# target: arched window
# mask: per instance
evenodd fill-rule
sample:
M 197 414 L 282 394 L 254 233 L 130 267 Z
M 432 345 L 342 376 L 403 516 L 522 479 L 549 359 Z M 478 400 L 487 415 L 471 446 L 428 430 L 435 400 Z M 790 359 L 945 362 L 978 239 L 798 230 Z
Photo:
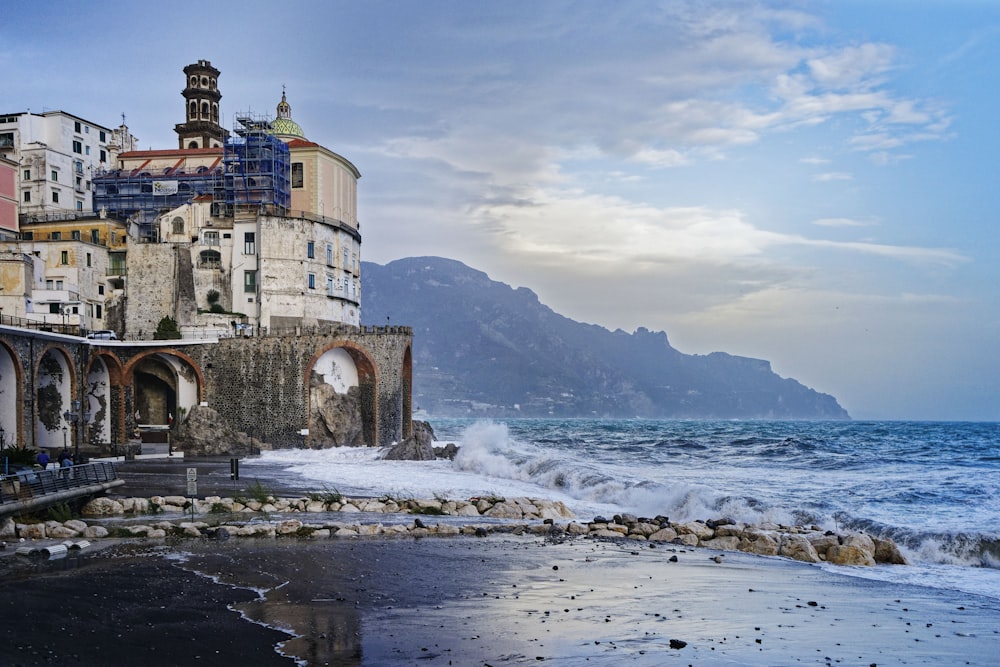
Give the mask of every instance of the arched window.
M 193 75 L 190 78 L 190 87 L 196 87 L 197 85 L 198 80 L 197 76 Z
M 208 77 L 206 76 L 202 76 L 201 79 L 201 86 L 207 88 L 208 86 Z
M 193 119 L 196 118 L 197 112 L 197 103 L 192 99 L 189 106 L 189 118 Z
M 213 102 L 212 109 L 212 120 L 218 122 L 219 115 L 218 108 L 218 104 L 214 103 Z
M 184 219 L 179 216 L 173 218 L 172 223 L 172 234 L 184 234 Z
M 199 255 L 199 268 L 216 269 L 221 268 L 221 255 L 218 251 L 212 250 L 202 250 Z
M 206 119 L 209 117 L 209 104 L 207 101 L 203 101 L 201 107 L 202 117 Z
M 197 141 L 192 141 L 190 142 L 189 143 L 188 148 L 193 149 L 198 148 L 199 146 Z

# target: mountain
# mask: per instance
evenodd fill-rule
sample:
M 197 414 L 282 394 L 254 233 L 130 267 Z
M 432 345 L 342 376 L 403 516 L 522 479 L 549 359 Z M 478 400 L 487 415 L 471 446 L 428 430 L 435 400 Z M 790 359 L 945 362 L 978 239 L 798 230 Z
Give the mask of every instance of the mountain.
M 525 287 L 515 289 L 457 261 L 434 257 L 400 258 L 386 265 L 363 262 L 363 325 L 399 324 L 413 327 L 413 408 L 437 417 L 614 417 L 754 419 L 850 419 L 849 415 L 832 397 L 775 374 L 767 361 L 715 352 L 707 355 L 687 355 L 671 347 L 666 334 L 641 328 L 632 333 L 572 321 L 540 303 L 536 294 Z

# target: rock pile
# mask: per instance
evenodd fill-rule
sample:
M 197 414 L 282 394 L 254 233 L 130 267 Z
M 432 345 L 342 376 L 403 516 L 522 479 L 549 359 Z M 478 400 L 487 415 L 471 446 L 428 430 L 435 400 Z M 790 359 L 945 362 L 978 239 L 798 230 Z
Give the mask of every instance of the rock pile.
M 773 524 L 749 525 L 726 519 L 672 523 L 667 517 L 644 518 L 624 513 L 609 519 L 600 516 L 587 523 L 569 521 L 573 514 L 562 502 L 527 498 L 473 498 L 467 501 L 439 499 L 351 499 L 330 493 L 330 497 L 239 499 L 216 497 L 190 499 L 180 496 L 156 496 L 149 498 L 95 498 L 81 511 L 85 517 L 109 517 L 131 515 L 164 514 L 163 520 L 141 525 L 126 525 L 111 529 L 77 520 L 16 525 L 9 519 L 0 526 L 0 535 L 27 539 L 123 537 L 163 538 L 169 536 L 213 537 L 226 539 L 231 536 L 279 537 L 283 536 L 321 537 L 486 535 L 496 533 L 631 540 L 783 557 L 806 562 L 826 562 L 841 565 L 907 564 L 894 541 L 859 533 L 836 534 L 819 528 Z M 381 523 L 336 521 L 317 516 L 311 521 L 306 516 L 328 513 L 350 514 L 363 512 L 395 515 L 407 513 L 421 516 L 405 523 Z M 453 523 L 425 524 L 425 518 L 434 515 L 510 520 L 459 526 Z M 261 522 L 260 515 L 300 513 L 305 517 Z M 182 520 L 184 513 L 218 517 L 215 521 Z

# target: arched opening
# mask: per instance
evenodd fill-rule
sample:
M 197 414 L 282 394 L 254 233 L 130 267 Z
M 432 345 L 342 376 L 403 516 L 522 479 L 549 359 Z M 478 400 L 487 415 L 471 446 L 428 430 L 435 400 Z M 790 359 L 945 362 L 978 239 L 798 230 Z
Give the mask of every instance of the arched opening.
M 307 446 L 316 449 L 338 446 L 375 446 L 377 442 L 377 398 L 375 365 L 364 351 L 348 346 L 336 346 L 325 350 L 315 358 L 309 371 L 308 394 L 309 416 L 309 434 Z
M 151 351 L 134 359 L 126 367 L 123 382 L 131 386 L 130 402 L 126 399 L 126 421 L 132 436 L 136 431 L 141 435 L 146 431 L 159 431 L 169 428 L 200 402 L 204 380 L 202 375 L 189 357 L 175 350 Z
M 20 394 L 22 385 L 21 378 L 21 371 L 17 356 L 4 344 L 0 342 L 0 446 L 7 447 L 20 445 L 22 441 L 20 435 L 21 413 L 20 406 L 22 402 Z
M 409 438 L 413 435 L 412 430 L 412 355 L 411 347 L 407 346 L 403 356 L 402 375 L 402 435 L 403 439 Z
M 72 409 L 73 383 L 72 366 L 66 352 L 59 348 L 47 348 L 39 360 L 35 379 L 36 393 L 36 446 L 40 448 L 62 448 L 71 446 L 72 425 L 63 415 Z

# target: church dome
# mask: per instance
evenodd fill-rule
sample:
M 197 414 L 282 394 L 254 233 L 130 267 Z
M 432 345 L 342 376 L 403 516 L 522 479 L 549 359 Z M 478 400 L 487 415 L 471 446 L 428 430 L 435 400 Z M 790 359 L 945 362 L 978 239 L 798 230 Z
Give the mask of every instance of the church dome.
M 272 123 L 272 135 L 284 140 L 289 140 L 298 138 L 305 139 L 305 136 L 300 125 L 291 118 L 291 106 L 287 101 L 285 93 L 283 89 L 281 101 L 277 106 L 277 117 Z

